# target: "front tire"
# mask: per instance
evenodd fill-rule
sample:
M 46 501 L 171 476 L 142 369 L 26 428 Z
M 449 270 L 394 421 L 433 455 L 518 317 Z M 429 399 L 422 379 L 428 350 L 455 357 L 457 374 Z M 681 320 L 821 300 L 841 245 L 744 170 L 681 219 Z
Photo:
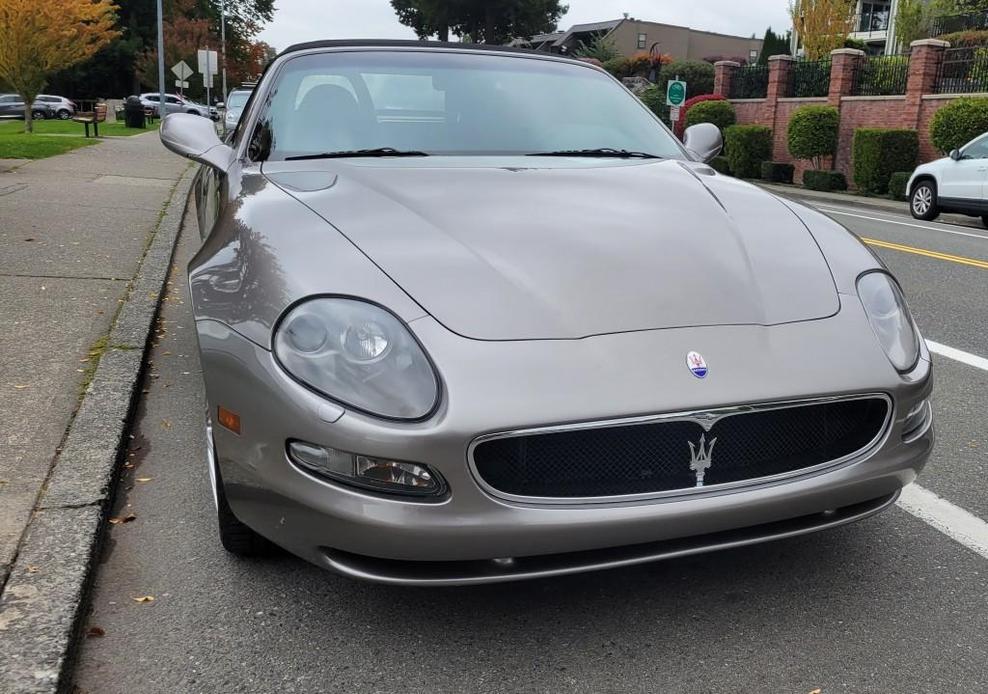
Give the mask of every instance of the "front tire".
M 910 212 L 914 218 L 925 221 L 931 221 L 937 218 L 940 213 L 937 201 L 937 194 L 936 185 L 933 181 L 927 180 L 922 180 L 915 186 L 910 197 Z
M 71 112 L 65 109 L 63 109 L 58 111 L 58 118 L 61 120 L 68 120 L 71 116 Z

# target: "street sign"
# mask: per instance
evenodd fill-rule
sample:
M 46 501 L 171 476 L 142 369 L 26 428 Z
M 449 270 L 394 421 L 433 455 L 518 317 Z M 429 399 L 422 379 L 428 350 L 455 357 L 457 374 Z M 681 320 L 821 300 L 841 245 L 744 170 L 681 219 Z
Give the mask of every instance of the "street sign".
M 218 55 L 217 51 L 205 49 L 199 49 L 197 52 L 198 68 L 198 72 L 204 75 L 215 75 L 218 70 Z
M 194 74 L 192 69 L 183 59 L 175 65 L 171 67 L 171 70 L 179 80 L 186 80 Z
M 681 107 L 677 106 L 671 106 L 670 109 L 670 121 L 674 123 L 678 122 L 680 118 Z
M 668 81 L 667 86 L 666 105 L 673 107 L 681 107 L 686 100 L 687 88 L 687 82 L 676 79 Z
M 175 86 L 181 89 L 187 88 L 189 87 L 189 83 L 188 81 L 180 80 L 175 80 Z

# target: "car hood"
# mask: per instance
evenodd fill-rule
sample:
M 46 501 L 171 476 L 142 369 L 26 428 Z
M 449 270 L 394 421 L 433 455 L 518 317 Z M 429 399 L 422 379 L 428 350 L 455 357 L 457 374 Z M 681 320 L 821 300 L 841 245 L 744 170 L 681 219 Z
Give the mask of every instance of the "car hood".
M 761 189 L 713 174 L 710 168 L 670 160 L 657 162 L 522 158 L 479 160 L 451 157 L 407 160 L 332 160 L 264 163 L 265 175 L 340 231 L 422 307 L 451 331 L 470 338 L 489 340 L 572 339 L 610 333 L 677 327 L 751 324 L 768 325 L 829 317 L 839 311 L 839 300 L 830 269 L 810 232 L 784 204 Z

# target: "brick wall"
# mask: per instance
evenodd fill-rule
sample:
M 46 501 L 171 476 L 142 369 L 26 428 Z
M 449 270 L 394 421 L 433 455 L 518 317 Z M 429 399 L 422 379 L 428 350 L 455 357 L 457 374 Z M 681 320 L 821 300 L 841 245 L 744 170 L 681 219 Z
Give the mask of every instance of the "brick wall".
M 934 113 L 958 95 L 942 96 L 933 94 L 939 67 L 948 44 L 942 41 L 927 39 L 912 43 L 906 95 L 866 97 L 851 95 L 854 72 L 865 58 L 863 52 L 852 49 L 839 49 L 832 52 L 832 65 L 828 96 L 815 98 L 789 98 L 785 97 L 793 59 L 788 56 L 774 56 L 769 59 L 769 80 L 766 98 L 733 100 L 739 124 L 757 124 L 773 127 L 774 160 L 796 164 L 796 180 L 800 181 L 804 170 L 810 167 L 809 162 L 793 160 L 788 151 L 787 136 L 789 119 L 796 109 L 807 104 L 829 104 L 839 108 L 840 124 L 837 156 L 834 162 L 825 161 L 823 166 L 843 172 L 850 182 L 852 178 L 851 148 L 855 129 L 864 127 L 916 129 L 919 134 L 921 163 L 941 156 L 929 141 L 929 123 Z M 731 84 L 740 65 L 725 61 L 716 64 L 716 93 L 729 97 Z

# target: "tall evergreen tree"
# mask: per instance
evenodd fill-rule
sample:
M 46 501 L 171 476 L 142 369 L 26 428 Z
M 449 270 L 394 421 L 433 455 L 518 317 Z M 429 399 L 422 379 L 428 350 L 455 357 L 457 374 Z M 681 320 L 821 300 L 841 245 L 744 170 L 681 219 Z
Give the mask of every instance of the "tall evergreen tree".
M 790 33 L 782 34 L 776 34 L 770 26 L 766 31 L 763 41 L 763 46 L 757 62 L 760 65 L 766 65 L 770 56 L 777 55 L 788 55 L 791 53 L 790 48 Z

